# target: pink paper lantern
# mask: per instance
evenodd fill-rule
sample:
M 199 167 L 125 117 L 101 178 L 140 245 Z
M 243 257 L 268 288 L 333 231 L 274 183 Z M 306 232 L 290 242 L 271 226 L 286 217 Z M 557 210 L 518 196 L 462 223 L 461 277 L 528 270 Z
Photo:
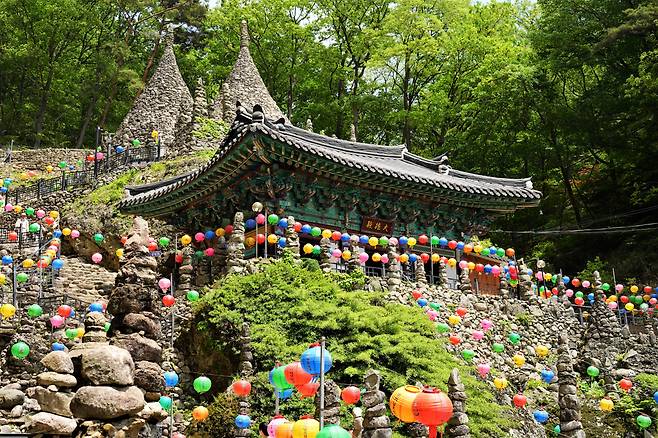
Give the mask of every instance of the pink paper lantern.
M 94 263 L 99 264 L 102 260 L 103 258 L 101 254 L 99 253 L 94 253 L 91 258 Z
M 649 303 L 650 304 L 655 306 L 658 301 L 658 299 L 654 298 L 650 298 Z
M 389 244 L 392 245 L 398 245 L 399 242 L 397 238 L 393 237 L 392 236 L 389 240 Z
M 256 216 L 256 222 L 258 225 L 262 225 L 266 223 L 265 222 L 266 218 L 264 214 L 261 213 Z
M 196 233 L 194 237 L 196 242 L 202 242 L 205 238 L 205 237 L 204 233 L 199 232 L 197 233 Z
M 361 263 L 365 263 L 368 261 L 369 257 L 369 255 L 365 252 L 361 252 L 358 257 L 358 258 Z
M 477 368 L 478 372 L 483 379 L 489 374 L 491 368 L 489 364 L 485 363 L 481 363 L 477 365 Z
M 537 272 L 535 275 L 536 279 L 539 281 L 543 281 L 543 273 L 541 272 Z
M 8 203 L 9 204 L 6 204 L 4 208 L 5 212 L 9 212 L 13 210 L 13 205 Z
M 381 261 L 384 265 L 385 264 L 389 262 L 389 258 L 387 254 L 383 254 L 381 257 Z M 390 240 L 389 241 L 390 243 Z
M 438 316 L 438 312 L 437 312 L 433 310 L 429 310 L 427 313 L 428 316 L 431 321 L 435 321 L 436 320 Z
M 76 239 L 80 237 L 80 232 L 77 230 L 72 230 L 71 233 L 71 238 Z
M 492 274 L 495 276 L 499 276 L 501 272 L 501 270 L 500 266 L 496 265 L 495 264 L 492 268 Z
M 44 210 L 39 209 L 38 211 L 37 209 L 36 216 L 40 219 L 44 217 L 45 217 L 46 213 Z
M 569 298 L 570 298 L 574 295 L 574 291 L 570 289 L 567 289 L 565 292 L 566 296 Z
M 621 284 L 617 284 L 615 287 L 616 292 L 621 292 L 624 288 L 625 287 Z
M 586 280 L 582 282 L 582 287 L 585 288 L 589 288 L 591 284 L 589 281 Z
M 479 330 L 476 330 L 472 332 L 472 336 L 474 340 L 479 341 L 483 339 L 484 337 L 484 332 Z
M 460 270 L 461 269 L 467 269 L 468 265 L 468 262 L 465 260 L 461 260 L 459 263 Z
M 170 280 L 167 278 L 161 278 L 158 282 L 158 286 L 163 290 L 167 290 L 170 288 L 171 284 Z
M 332 257 L 337 258 L 335 259 L 341 258 L 342 254 L 342 251 L 340 249 L 336 248 L 332 250 Z
M 618 306 L 617 302 L 609 302 L 608 305 L 609 309 L 614 311 L 615 310 L 619 307 Z
M 62 317 L 58 315 L 55 315 L 50 318 L 50 320 L 51 326 L 54 328 L 58 328 L 62 326 L 65 322 L 65 319 Z
M 492 321 L 487 319 L 483 319 L 480 324 L 482 328 L 485 332 L 492 328 L 493 327 L 493 323 Z
M 211 248 L 206 248 L 204 252 L 206 256 L 210 257 L 214 256 L 215 252 L 214 248 L 210 247 Z

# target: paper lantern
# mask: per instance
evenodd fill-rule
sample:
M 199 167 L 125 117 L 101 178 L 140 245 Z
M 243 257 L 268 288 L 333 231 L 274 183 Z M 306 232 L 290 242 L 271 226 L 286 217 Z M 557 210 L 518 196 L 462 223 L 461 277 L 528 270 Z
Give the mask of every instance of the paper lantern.
M 329 424 L 324 426 L 320 432 L 316 436 L 316 438 L 352 438 L 352 434 L 340 426 L 336 424 Z
M 480 324 L 483 330 L 486 331 L 490 330 L 493 326 L 493 322 L 491 320 L 487 319 L 482 319 L 484 320 L 481 320 Z
M 513 403 L 515 407 L 519 408 L 523 408 L 527 403 L 527 397 L 520 393 L 517 393 L 513 398 Z
M 275 429 L 274 438 L 293 438 L 293 429 L 294 423 L 290 422 L 286 420 L 286 421 L 277 424 Z
M 172 406 L 172 400 L 170 397 L 166 396 L 161 396 L 159 399 L 159 403 L 162 408 L 166 411 L 170 410 Z
M 534 418 L 538 423 L 543 424 L 547 422 L 549 418 L 549 413 L 544 410 L 537 410 L 533 411 L 533 416 Z
M 352 255 L 351 251 L 347 250 L 344 250 L 341 255 L 342 259 L 346 261 L 350 260 Z
M 305 254 L 311 254 L 313 251 L 313 245 L 309 243 L 308 243 L 304 245 L 302 249 Z
M 636 421 L 639 427 L 643 429 L 650 427 L 652 423 L 652 419 L 648 416 L 644 415 L 641 414 L 636 417 Z
M 619 385 L 621 389 L 627 392 L 629 392 L 633 385 L 632 381 L 628 379 L 625 378 L 620 380 Z
M 283 424 L 288 422 L 283 416 L 279 415 L 275 415 L 272 419 L 268 424 L 267 427 L 268 437 L 273 438 L 276 436 L 276 431 L 277 427 Z
M 20 341 L 12 345 L 11 349 L 11 353 L 14 358 L 21 360 L 25 359 L 29 354 L 30 352 L 30 347 L 24 342 Z
M 479 341 L 483 339 L 484 337 L 484 332 L 479 330 L 474 330 L 471 334 L 474 340 Z
M 550 384 L 556 374 L 551 370 L 546 369 L 541 371 L 541 378 L 545 383 Z
M 63 318 L 67 318 L 71 315 L 72 309 L 70 306 L 66 305 L 60 305 L 57 310 L 57 314 Z
M 91 258 L 94 263 L 99 264 L 102 260 L 103 258 L 101 254 L 99 253 L 94 253 Z
M 322 350 L 324 366 L 324 372 L 326 373 L 332 368 L 332 358 L 330 353 L 325 349 L 321 350 L 320 345 L 312 345 L 311 347 L 302 353 L 300 361 L 302 368 L 308 373 L 312 375 L 320 375 L 320 355 Z
M 314 397 L 317 392 L 319 388 L 319 382 L 310 382 L 303 385 L 296 386 L 297 391 L 301 394 L 301 398 L 307 398 Z
M 0 315 L 2 315 L 2 317 L 6 319 L 10 318 L 14 316 L 16 312 L 16 308 L 12 304 L 6 303 L 5 303 L 0 306 Z
M 469 349 L 463 349 L 461 353 L 465 361 L 470 361 L 474 358 L 475 354 L 475 353 L 473 350 Z
M 449 330 L 450 332 L 450 327 L 448 324 L 444 323 L 438 323 L 436 327 L 437 331 L 440 333 L 447 333 Z
M 288 382 L 286 378 L 285 373 L 286 366 L 277 366 L 272 369 L 269 373 L 268 377 L 271 384 L 278 390 L 284 390 L 292 387 L 292 385 Z
M 193 386 L 196 392 L 201 394 L 206 392 L 210 390 L 212 383 L 210 379 L 205 376 L 201 376 L 196 378 L 193 382 Z
M 164 295 L 162 299 L 162 302 L 165 307 L 172 307 L 175 303 L 175 299 L 173 295 L 167 294 L 168 295 Z
M 457 315 L 450 315 L 448 318 L 448 322 L 453 326 L 458 324 L 461 322 L 461 318 Z
M 521 367 L 525 364 L 526 360 L 524 356 L 520 354 L 515 354 L 512 359 L 515 364 L 517 367 Z
M 158 287 L 159 285 L 160 289 L 165 290 L 169 289 L 171 285 L 171 281 L 167 278 L 161 278 L 158 282 Z
M 503 344 L 499 343 L 493 343 L 492 346 L 492 350 L 497 353 L 501 353 L 503 352 L 505 348 Z
M 446 394 L 435 388 L 425 387 L 423 391 L 416 396 L 413 402 L 412 407 L 413 413 L 416 421 L 424 425 L 429 427 L 429 438 L 436 438 L 437 434 L 437 427 L 446 423 L 451 417 L 453 413 L 453 406 L 451 401 Z
M 599 403 L 599 408 L 604 412 L 610 412 L 612 411 L 614 407 L 614 403 L 613 402 L 610 398 L 606 397 L 606 398 L 601 399 Z
M 251 391 L 251 383 L 246 380 L 242 379 L 237 381 L 232 384 L 232 389 L 235 394 L 241 397 L 245 397 L 248 396 Z
M 494 379 L 494 387 L 495 385 L 496 389 L 501 390 L 505 389 L 508 385 L 508 382 L 506 378 L 502 377 L 497 377 L 495 378 Z
M 543 345 L 538 345 L 535 347 L 535 351 L 538 357 L 545 357 L 548 355 L 549 351 L 548 347 L 547 347 Z
M 318 434 L 320 430 L 320 423 L 309 415 L 300 417 L 300 420 L 296 421 L 293 425 L 292 430 L 292 434 L 293 438 L 315 438 Z
M 458 315 L 463 318 L 466 315 L 467 311 L 468 310 L 462 307 L 458 307 L 455 312 Z
M 179 382 L 179 378 L 177 374 L 173 371 L 168 371 L 163 374 L 166 388 L 167 387 L 175 387 L 178 383 Z
M 202 406 L 198 406 L 193 409 L 192 414 L 193 418 L 197 421 L 201 422 L 205 421 L 208 417 L 209 414 L 208 409 Z
M 480 376 L 484 379 L 489 373 L 491 369 L 490 365 L 486 363 L 482 363 L 477 365 L 477 370 Z
M 300 362 L 294 362 L 284 367 L 284 376 L 286 381 L 291 385 L 296 386 L 300 386 L 308 383 L 313 379 L 312 375 L 306 372 L 302 367 Z
M 452 345 L 457 345 L 461 343 L 461 340 L 457 335 L 453 334 L 449 336 L 449 340 Z
M 391 396 L 390 401 L 390 409 L 394 416 L 403 422 L 410 423 L 417 421 L 413 410 L 413 405 L 414 401 L 421 391 L 418 387 L 410 385 L 406 385 L 395 390 Z
M 41 316 L 43 313 L 42 307 L 37 304 L 32 304 L 27 308 L 28 316 L 32 318 L 36 318 Z
M 367 262 L 369 258 L 369 255 L 365 252 L 361 252 L 358 257 L 359 262 L 363 264 Z
M 345 403 L 349 405 L 357 403 L 360 399 L 361 393 L 359 388 L 354 386 L 348 386 L 341 391 L 341 398 Z

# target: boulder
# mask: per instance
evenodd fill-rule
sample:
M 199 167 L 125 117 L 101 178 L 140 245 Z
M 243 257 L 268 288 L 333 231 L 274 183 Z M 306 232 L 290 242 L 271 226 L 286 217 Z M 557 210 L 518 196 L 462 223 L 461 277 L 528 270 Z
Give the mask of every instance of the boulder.
M 163 372 L 159 365 L 146 361 L 140 361 L 135 364 L 136 367 L 134 375 L 134 384 L 147 392 L 160 392 L 164 390 L 164 383 Z
M 54 351 L 45 355 L 41 360 L 41 364 L 49 370 L 58 373 L 72 374 L 74 370 L 73 362 L 66 352 L 60 351 Z
M 17 389 L 4 388 L 0 390 L 0 409 L 11 410 L 14 406 L 23 404 L 25 398 L 25 394 L 21 391 Z
M 67 374 L 63 374 L 55 372 L 49 371 L 51 372 L 44 372 L 37 375 L 37 384 L 44 386 L 55 385 L 55 386 L 64 388 L 75 387 L 77 384 L 77 380 L 74 375 Z
M 124 330 L 128 333 L 134 333 L 143 332 L 147 338 L 158 339 L 161 335 L 161 327 L 159 322 L 140 313 L 129 313 L 123 318 L 122 325 L 122 331 Z
M 76 420 L 45 412 L 40 412 L 30 417 L 27 423 L 27 430 L 29 433 L 42 434 L 46 434 L 50 436 L 57 435 L 71 435 L 75 430 L 77 426 Z
M 130 353 L 126 349 L 108 345 L 87 350 L 82 350 L 81 373 L 83 378 L 95 385 L 115 385 L 124 386 L 133 384 L 134 363 Z
M 118 389 L 106 386 L 86 386 L 80 388 L 76 393 L 71 402 L 70 408 L 74 416 L 79 418 L 108 420 L 136 414 L 143 410 L 145 403 L 143 395 L 139 388 L 133 386 Z
M 28 389 L 27 392 L 29 396 L 37 401 L 42 411 L 51 413 L 66 417 L 73 417 L 70 408 L 70 403 L 74 395 L 73 393 L 54 392 L 42 387 L 34 387 Z
M 113 338 L 112 344 L 116 346 L 124 349 L 130 352 L 130 353 L 134 362 L 140 361 L 161 362 L 162 358 L 162 349 L 158 343 L 137 333 L 133 333 L 129 335 L 118 335 Z
M 168 413 L 163 409 L 159 402 L 146 403 L 144 409 L 137 415 L 141 418 L 145 420 L 150 423 L 156 423 L 160 422 L 164 420 L 168 417 Z

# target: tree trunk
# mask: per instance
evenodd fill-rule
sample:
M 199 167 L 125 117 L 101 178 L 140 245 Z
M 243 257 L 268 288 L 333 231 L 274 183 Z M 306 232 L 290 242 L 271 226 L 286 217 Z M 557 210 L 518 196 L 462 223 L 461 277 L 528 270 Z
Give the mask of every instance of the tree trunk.
M 410 104 L 409 89 L 410 75 L 409 62 L 407 58 L 405 61 L 405 71 L 404 78 L 402 86 L 403 102 L 404 116 L 403 137 L 404 143 L 407 149 L 411 151 L 411 128 L 409 118 Z
M 576 222 L 579 228 L 582 228 L 582 220 L 579 203 L 578 202 L 572 188 L 570 171 L 564 160 L 561 147 L 558 143 L 557 134 L 553 128 L 550 137 L 555 149 L 559 164 L 559 166 L 565 188 L 566 194 L 573 209 Z
M 342 134 L 343 117 L 343 113 L 342 109 L 341 100 L 343 96 L 344 86 L 344 79 L 339 79 L 337 84 L 338 88 L 337 100 L 339 105 L 339 110 L 337 116 L 335 134 L 336 138 L 341 138 Z
M 39 110 L 35 119 L 35 135 L 34 148 L 39 148 L 41 144 L 41 134 L 43 130 L 43 126 L 51 87 L 54 74 L 54 65 L 51 63 L 49 67 L 48 75 L 46 83 L 42 91 L 39 106 Z
M 98 100 L 98 92 L 94 91 L 87 106 L 82 122 L 80 130 L 76 144 L 76 148 L 80 149 L 82 147 L 86 134 L 86 130 L 88 129 L 93 113 L 95 107 Z
M 133 103 L 138 99 L 146 85 L 149 78 L 150 71 L 153 66 L 155 62 L 155 58 L 159 49 L 161 41 L 161 37 L 158 37 L 150 54 L 145 68 L 142 77 L 142 86 L 136 94 Z M 164 27 L 161 25 L 158 35 L 160 35 Z

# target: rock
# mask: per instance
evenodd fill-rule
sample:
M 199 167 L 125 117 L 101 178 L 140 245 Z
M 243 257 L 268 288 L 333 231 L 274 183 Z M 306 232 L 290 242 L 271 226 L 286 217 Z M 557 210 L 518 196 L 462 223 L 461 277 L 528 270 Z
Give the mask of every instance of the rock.
M 85 386 L 78 390 L 72 400 L 70 405 L 72 413 L 78 418 L 107 420 L 118 418 L 129 415 L 135 415 L 144 409 L 145 402 L 142 392 L 136 386 L 131 386 L 127 388 L 117 389 L 106 386 Z
M 73 363 L 68 354 L 62 351 L 54 351 L 45 355 L 41 360 L 41 364 L 51 371 L 58 373 L 72 374 L 74 372 L 74 368 Z
M 73 393 L 53 392 L 41 387 L 28 388 L 28 395 L 33 398 L 38 402 L 41 409 L 43 411 L 67 417 L 73 417 L 69 406 L 74 395 Z
M 134 362 L 129 352 L 125 349 L 114 346 L 101 346 L 82 352 L 81 373 L 83 378 L 95 385 L 119 385 L 121 386 L 133 384 Z
M 71 435 L 75 430 L 77 426 L 77 422 L 73 419 L 68 418 L 50 413 L 44 412 L 40 412 L 30 417 L 27 423 L 27 431 L 31 433 L 38 433 L 52 435 Z
M 75 387 L 77 384 L 77 380 L 74 375 L 67 374 L 63 374 L 55 372 L 44 372 L 37 375 L 37 384 L 44 386 L 54 385 L 58 387 L 68 388 L 71 387 Z
M 163 409 L 159 402 L 153 402 L 149 403 L 146 403 L 143 410 L 137 415 L 148 422 L 153 423 L 161 422 L 168 417 L 168 413 Z
M 14 406 L 23 404 L 25 398 L 25 394 L 21 391 L 17 389 L 0 389 L 0 409 L 4 409 L 11 410 Z
M 11 409 L 10 416 L 12 418 L 18 418 L 22 416 L 23 412 L 23 407 L 22 405 L 18 405 Z
M 131 354 L 133 361 L 140 361 L 161 362 L 162 358 L 162 349 L 158 343 L 137 333 L 133 333 L 129 335 L 117 335 L 112 341 L 113 345 L 126 350 Z
M 129 313 L 123 318 L 122 327 L 127 330 L 128 333 L 136 333 L 143 331 L 146 337 L 156 339 L 161 336 L 161 326 L 157 321 L 139 313 Z
M 134 375 L 134 384 L 148 392 L 160 392 L 164 390 L 164 379 L 162 370 L 158 364 L 146 361 L 140 361 L 135 364 L 136 367 Z

